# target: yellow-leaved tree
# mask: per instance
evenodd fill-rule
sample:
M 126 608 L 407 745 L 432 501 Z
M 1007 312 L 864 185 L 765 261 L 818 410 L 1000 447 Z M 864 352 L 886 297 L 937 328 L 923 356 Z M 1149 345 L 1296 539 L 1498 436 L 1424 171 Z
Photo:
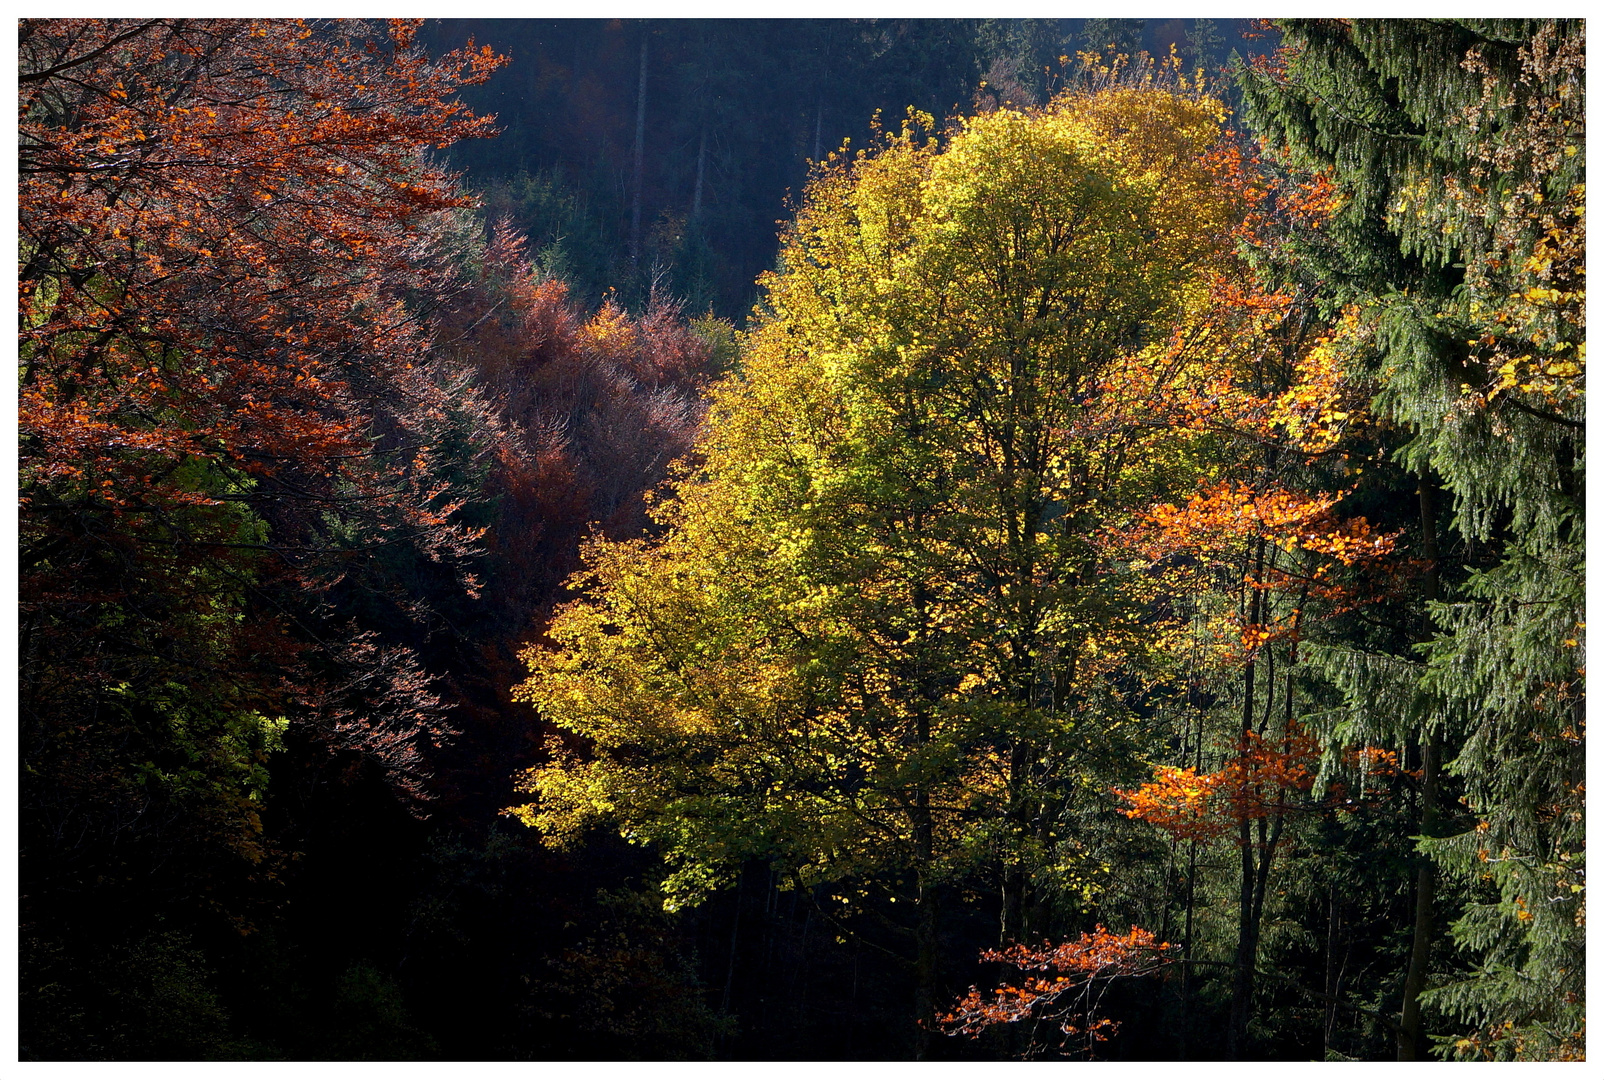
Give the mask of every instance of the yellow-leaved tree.
M 751 860 L 771 862 L 795 885 L 883 890 L 902 902 L 919 1019 L 934 1016 L 940 894 L 960 881 L 1001 886 L 1004 936 L 1023 937 L 1033 912 L 1092 887 L 1097 858 L 1077 821 L 1108 809 L 1105 785 L 1135 758 L 1137 728 L 1129 701 L 1164 633 L 1150 600 L 1155 584 L 1120 537 L 1151 506 L 1187 493 L 1210 468 L 1206 436 L 1245 352 L 1262 347 L 1262 316 L 1230 284 L 1245 279 L 1230 238 L 1242 212 L 1240 162 L 1226 147 L 1220 104 L 1199 94 L 1138 87 L 1069 92 L 1033 112 L 1001 110 L 964 121 L 942 139 L 920 137 L 918 115 L 873 153 L 833 159 L 811 183 L 737 371 L 718 386 L 697 457 L 656 511 L 667 532 L 660 541 L 590 542 L 576 600 L 559 613 L 516 694 L 581 741 L 523 779 L 536 800 L 514 812 L 560 845 L 602 822 L 663 853 L 670 904 L 693 902 Z

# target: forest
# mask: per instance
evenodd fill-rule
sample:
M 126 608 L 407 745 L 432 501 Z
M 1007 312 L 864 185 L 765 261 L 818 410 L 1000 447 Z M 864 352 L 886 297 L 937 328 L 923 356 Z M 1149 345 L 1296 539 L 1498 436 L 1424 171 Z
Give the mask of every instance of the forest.
M 1562 19 L 320 20 L 23 18 L 18 39 L 17 1044 L 22 1061 L 632 1060 L 1577 1061 L 1585 1059 L 1585 22 Z

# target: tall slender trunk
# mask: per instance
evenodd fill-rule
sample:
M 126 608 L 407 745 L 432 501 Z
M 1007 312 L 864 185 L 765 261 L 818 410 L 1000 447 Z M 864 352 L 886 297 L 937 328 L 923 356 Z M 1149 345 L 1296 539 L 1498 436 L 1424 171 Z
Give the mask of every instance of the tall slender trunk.
M 739 929 L 746 871 L 743 867 L 737 878 L 737 885 L 725 981 L 723 986 L 719 1009 L 720 1014 L 728 1015 L 730 1006 L 736 962 Z M 714 1037 L 714 1052 L 721 1050 L 726 1040 L 726 1035 L 721 1032 Z
M 1425 1049 L 1420 1010 L 1419 995 L 1424 986 L 1432 935 L 1435 892 L 1435 873 L 1429 857 L 1420 856 L 1416 875 L 1413 936 L 1397 1039 L 1398 1061 L 1419 1061 Z M 1433 731 L 1425 737 L 1422 747 L 1422 771 L 1420 833 L 1424 836 L 1432 836 L 1436 821 L 1436 790 L 1438 778 L 1440 747 L 1437 735 Z
M 1024 875 L 1022 867 L 1017 863 L 1003 866 L 1002 877 L 1002 899 L 999 932 L 999 947 L 1004 947 L 1022 939 Z
M 916 955 L 914 1007 L 918 1025 L 915 1034 L 915 1059 L 922 1061 L 932 1059 L 932 1027 L 937 1008 L 937 990 L 939 974 L 939 904 L 936 884 L 928 877 L 933 868 L 927 866 L 921 873 L 917 896 L 918 920 L 916 931 L 917 951 Z
M 1418 1061 L 1425 1050 L 1419 995 L 1424 988 L 1431 943 L 1435 894 L 1435 873 L 1430 857 L 1419 855 L 1416 872 L 1413 934 L 1397 1039 L 1397 1057 L 1399 1061 Z M 1420 836 L 1433 836 L 1437 815 L 1437 791 L 1441 754 L 1440 735 L 1434 727 L 1423 734 L 1421 743 L 1422 777 L 1420 796 Z M 1432 481 L 1423 468 L 1418 477 L 1418 494 L 1424 552 L 1427 562 L 1426 586 L 1428 603 L 1439 600 L 1438 550 L 1436 540 L 1436 519 Z
M 932 1031 L 938 1003 L 939 886 L 936 880 L 934 817 L 928 778 L 920 776 L 912 793 L 910 821 L 913 833 L 916 892 L 914 1019 L 915 1060 L 929 1060 L 933 1048 Z M 908 674 L 921 702 L 914 710 L 912 729 L 915 754 L 928 746 L 932 739 L 931 710 L 938 698 L 925 657 L 916 652 L 910 658 Z M 925 581 L 914 581 L 910 598 L 916 627 L 929 627 L 930 595 Z M 916 514 L 911 526 L 922 532 L 923 519 Z
M 1240 823 L 1238 839 L 1240 850 L 1239 930 L 1233 977 L 1232 995 L 1227 1036 L 1227 1059 L 1241 1061 L 1245 1048 L 1253 983 L 1253 966 L 1257 943 L 1257 929 L 1253 917 L 1254 904 L 1255 862 L 1251 834 L 1251 822 L 1244 817 Z
M 729 1006 L 736 962 L 739 926 L 740 922 L 742 894 L 746 875 L 744 868 L 738 877 L 735 899 L 735 909 L 732 925 L 726 977 L 721 1000 L 720 1011 L 727 1014 Z
M 917 1024 L 914 1034 L 914 1061 L 930 1061 L 930 1027 L 935 1021 L 935 991 L 937 987 L 937 885 L 932 877 L 935 872 L 935 819 L 930 812 L 930 789 L 922 782 L 914 793 L 913 832 L 914 856 L 919 877 L 919 894 L 916 901 L 920 916 L 913 933 L 917 943 L 914 965 L 913 1009 Z M 920 710 L 914 725 L 914 735 L 920 747 L 930 742 L 930 714 Z M 922 589 L 916 589 L 914 600 L 921 611 L 925 609 Z
M 822 159 L 822 122 L 825 97 L 831 82 L 830 64 L 828 62 L 829 51 L 825 51 L 826 60 L 823 67 L 822 76 L 818 84 L 818 89 L 816 94 L 815 127 L 813 142 L 812 160 L 816 162 Z
M 703 196 L 707 142 L 707 127 L 704 119 L 701 126 L 691 213 L 691 222 L 698 222 L 701 216 Z
M 1341 919 L 1341 909 L 1338 903 L 1335 885 L 1328 889 L 1328 921 L 1325 954 L 1325 974 L 1323 987 L 1326 996 L 1322 1032 L 1322 1058 L 1327 1057 L 1332 1048 L 1332 1041 L 1337 1015 L 1337 1003 L 1346 960 L 1339 968 L 1336 955 Z
M 1163 877 L 1163 888 L 1161 900 L 1161 922 L 1159 934 L 1160 941 L 1169 941 L 1171 937 L 1172 904 L 1173 898 L 1172 889 L 1177 884 L 1175 880 L 1178 871 L 1177 858 L 1179 851 L 1179 838 L 1173 835 L 1170 838 L 1170 846 L 1167 854 Z
M 645 119 L 647 95 L 649 29 L 643 20 L 640 53 L 637 114 L 634 151 L 631 224 L 629 246 L 632 263 L 639 265 L 640 253 Z
M 1193 952 L 1192 948 L 1195 904 L 1195 880 L 1197 869 L 1197 844 L 1194 840 L 1189 842 L 1184 936 L 1182 952 L 1183 958 L 1181 990 L 1181 1014 L 1178 1029 L 1178 1059 L 1184 1061 L 1187 1053 L 1187 1036 L 1190 1018 L 1191 981 Z
M 1026 896 L 1029 876 L 1027 868 L 1015 853 L 1015 860 L 1002 868 L 1003 900 L 999 935 L 1001 945 L 1025 940 L 1028 931 L 1025 924 L 1027 915 Z M 1012 834 L 1022 836 L 1027 823 L 1027 815 L 1023 791 L 1023 780 L 1029 761 L 1029 747 L 1021 741 L 1013 746 L 1010 753 L 1008 820 Z
M 918 877 L 916 903 L 917 909 L 914 1008 L 917 1027 L 915 1033 L 915 1060 L 929 1060 L 932 1046 L 932 1030 L 937 1004 L 938 958 L 938 906 L 937 887 L 932 877 L 934 870 L 934 831 L 928 790 L 922 786 L 915 794 L 913 826 Z M 929 740 L 928 718 L 922 715 L 918 721 L 918 736 L 921 744 Z
M 1247 1027 L 1250 1014 L 1258 931 L 1255 898 L 1257 878 L 1251 823 L 1244 813 L 1239 823 L 1241 874 L 1239 894 L 1239 933 L 1234 967 L 1231 1005 L 1227 1035 L 1227 1055 L 1230 1060 L 1240 1060 L 1246 1049 Z M 1241 726 L 1241 743 L 1244 750 L 1253 730 L 1256 662 L 1251 655 L 1243 667 L 1243 708 Z M 1255 625 L 1261 621 L 1262 593 L 1254 587 L 1248 605 L 1248 624 Z M 1262 580 L 1265 541 L 1261 538 L 1256 541 L 1252 582 Z
M 1420 994 L 1426 984 L 1426 963 L 1431 953 L 1432 906 L 1437 898 L 1437 879 L 1428 856 L 1420 854 L 1420 863 L 1415 871 L 1415 933 L 1408 954 L 1408 974 L 1404 978 L 1404 1010 L 1399 1017 L 1399 1061 L 1419 1061 L 1424 1050 L 1424 1033 L 1421 1029 Z M 1421 742 L 1420 836 L 1431 836 L 1437 822 L 1437 759 L 1440 753 L 1436 732 L 1431 732 Z
M 1183 964 L 1181 996 L 1181 1017 L 1179 1035 L 1178 1060 L 1187 1060 L 1187 1040 L 1190 1022 L 1190 1006 L 1192 986 L 1194 926 L 1195 902 L 1195 885 L 1197 870 L 1197 841 L 1189 841 L 1185 927 L 1182 957 L 1188 962 Z M 1192 747 L 1194 772 L 1203 772 L 1203 751 L 1204 716 L 1202 708 L 1198 706 L 1196 735 Z M 1195 683 L 1191 683 L 1189 675 L 1189 702 L 1195 690 Z

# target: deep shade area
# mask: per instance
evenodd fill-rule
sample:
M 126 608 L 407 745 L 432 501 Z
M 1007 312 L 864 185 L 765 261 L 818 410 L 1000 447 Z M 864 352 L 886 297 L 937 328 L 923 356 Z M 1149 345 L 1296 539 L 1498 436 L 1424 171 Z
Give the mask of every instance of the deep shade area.
M 449 158 L 486 197 L 489 213 L 511 216 L 534 240 L 538 257 L 593 303 L 611 289 L 634 306 L 655 286 L 676 296 L 691 313 L 707 311 L 741 323 L 758 297 L 754 278 L 773 264 L 779 231 L 808 180 L 810 165 L 846 144 L 854 150 L 874 145 L 876 116 L 888 130 L 898 130 L 910 107 L 928 114 L 940 125 L 987 103 L 1040 104 L 1067 78 L 1081 49 L 1167 54 L 1173 45 L 1184 62 L 1218 73 L 1234 58 L 1273 50 L 1277 35 L 1251 21 L 1036 19 L 430 20 L 421 34 L 437 48 L 458 47 L 471 38 L 512 57 L 512 63 L 463 96 L 476 110 L 494 114 L 503 133 L 495 142 L 457 144 Z M 638 129 L 641 175 L 635 180 Z

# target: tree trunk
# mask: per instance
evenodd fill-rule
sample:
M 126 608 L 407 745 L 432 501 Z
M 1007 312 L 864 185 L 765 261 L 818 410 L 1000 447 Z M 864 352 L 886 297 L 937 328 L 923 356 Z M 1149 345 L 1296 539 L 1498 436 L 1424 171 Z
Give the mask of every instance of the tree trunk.
M 1257 930 L 1255 888 L 1257 878 L 1250 820 L 1244 814 L 1239 823 L 1241 874 L 1239 894 L 1239 930 L 1227 1040 L 1227 1058 L 1240 1061 L 1245 1051 L 1253 988 L 1253 972 L 1257 947 Z M 1244 693 L 1241 732 L 1243 749 L 1253 729 L 1256 663 L 1251 654 L 1244 666 Z M 1261 620 L 1262 595 L 1255 587 L 1248 603 L 1248 624 L 1255 625 Z M 1261 537 L 1256 543 L 1252 581 L 1262 580 L 1265 542 Z
M 638 91 L 637 119 L 635 137 L 632 188 L 632 207 L 629 249 L 632 262 L 638 266 L 640 254 L 645 117 L 647 96 L 649 30 L 643 20 L 641 42 Z
M 930 869 L 928 865 L 921 874 L 917 897 L 918 919 L 916 932 L 917 946 L 915 977 L 914 1009 L 918 1024 L 915 1034 L 915 1060 L 932 1060 L 934 1018 L 936 1014 L 939 967 L 938 943 L 939 913 L 937 886 L 926 876 Z
M 1322 1028 L 1322 1059 L 1328 1058 L 1332 1048 L 1331 1039 L 1335 1027 L 1337 986 L 1336 963 L 1337 921 L 1338 913 L 1335 886 L 1328 888 L 1327 932 L 1324 954 L 1324 970 L 1323 991 L 1328 996 L 1324 1008 Z
M 1435 873 L 1429 857 L 1421 856 L 1416 876 L 1413 936 L 1398 1035 L 1398 1061 L 1419 1061 L 1426 1049 L 1421 1024 L 1419 995 L 1424 986 L 1432 935 L 1435 892 Z M 1427 734 L 1422 747 L 1421 836 L 1433 835 L 1436 816 L 1436 793 L 1440 748 L 1435 732 Z
M 1183 957 L 1181 991 L 1181 1012 L 1178 1035 L 1178 1060 L 1186 1060 L 1191 995 L 1192 951 L 1195 904 L 1195 880 L 1197 869 L 1197 843 L 1193 839 L 1189 843 Z
M 937 1006 L 938 953 L 937 949 L 938 919 L 937 887 L 931 876 L 934 870 L 934 833 L 929 790 L 922 783 L 915 793 L 913 823 L 918 876 L 914 1010 L 917 1027 L 915 1033 L 915 1060 L 929 1060 L 932 1046 L 932 1028 Z M 919 747 L 928 744 L 930 737 L 929 716 L 921 711 L 916 720 L 916 737 Z M 922 613 L 924 607 L 923 590 L 916 590 L 915 601 Z
M 1002 900 L 999 933 L 999 947 L 1005 947 L 1010 944 L 1022 940 L 1024 874 L 1022 869 L 1017 863 L 1003 867 L 1002 878 Z
M 1398 1061 L 1418 1061 L 1426 1049 L 1421 1023 L 1419 995 L 1424 986 L 1432 936 L 1435 893 L 1434 868 L 1429 856 L 1420 856 L 1416 873 L 1413 936 L 1404 988 L 1397 1043 Z M 1421 739 L 1422 779 L 1420 802 L 1420 836 L 1433 835 L 1437 815 L 1436 796 L 1441 749 L 1439 734 L 1430 729 Z M 1428 603 L 1439 600 L 1438 556 L 1434 500 L 1431 479 L 1423 469 L 1419 476 L 1418 493 L 1424 553 L 1427 561 L 1426 585 Z
M 698 222 L 701 216 L 703 195 L 707 141 L 707 130 L 705 120 L 701 127 L 691 214 L 691 222 Z
M 1027 935 L 1025 894 L 1028 887 L 1029 870 L 1014 851 L 1015 861 L 1002 868 L 1003 902 L 1000 931 L 1000 943 L 1023 942 Z M 1024 782 L 1029 763 L 1030 753 L 1028 746 L 1022 742 L 1015 744 L 1010 751 L 1009 772 L 1009 799 L 1007 814 L 1010 836 L 1022 840 L 1028 825 L 1028 814 L 1024 790 Z
M 736 961 L 741 908 L 742 893 L 746 874 L 744 868 L 738 877 L 735 899 L 735 909 L 732 925 L 726 977 L 721 1000 L 720 1012 L 728 1013 Z
M 1245 1049 L 1250 1002 L 1253 989 L 1253 965 L 1257 942 L 1257 928 L 1253 918 L 1254 900 L 1255 864 L 1249 822 L 1245 819 L 1240 823 L 1241 879 L 1239 902 L 1239 935 L 1233 975 L 1232 995 L 1227 1038 L 1227 1060 L 1241 1060 Z

